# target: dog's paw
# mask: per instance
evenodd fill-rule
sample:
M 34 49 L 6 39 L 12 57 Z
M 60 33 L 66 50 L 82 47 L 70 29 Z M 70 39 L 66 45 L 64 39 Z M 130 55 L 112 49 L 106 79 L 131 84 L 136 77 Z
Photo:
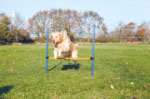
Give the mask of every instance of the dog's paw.
M 76 59 L 75 61 L 74 59 L 74 64 L 77 65 L 78 64 Z
M 54 59 L 57 59 L 56 55 L 55 57 L 54 55 Z
M 61 54 L 61 53 L 59 53 L 58 55 L 60 58 Z

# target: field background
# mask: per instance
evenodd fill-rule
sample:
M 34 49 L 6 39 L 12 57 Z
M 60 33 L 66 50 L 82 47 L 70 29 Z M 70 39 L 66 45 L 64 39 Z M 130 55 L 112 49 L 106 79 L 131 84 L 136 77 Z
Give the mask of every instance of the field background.
M 67 61 L 61 60 L 49 60 L 49 69 L 48 73 L 45 73 L 45 59 L 46 45 L 38 45 L 32 44 L 34 45 L 10 45 L 0 46 L 0 99 L 61 99 L 113 99 L 149 99 L 150 97 L 150 44 L 95 44 L 95 73 L 93 77 L 91 75 L 91 61 L 78 61 L 79 65 L 76 66 L 72 65 L 68 65 Z M 91 44 L 80 44 L 79 49 L 79 57 L 91 57 Z M 49 56 L 52 56 L 53 48 L 50 44 L 49 52 Z

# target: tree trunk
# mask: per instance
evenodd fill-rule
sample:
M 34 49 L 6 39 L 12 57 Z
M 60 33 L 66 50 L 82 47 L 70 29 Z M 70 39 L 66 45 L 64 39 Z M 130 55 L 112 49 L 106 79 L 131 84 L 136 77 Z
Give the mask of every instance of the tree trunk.
M 90 43 L 90 25 L 88 25 L 88 43 Z

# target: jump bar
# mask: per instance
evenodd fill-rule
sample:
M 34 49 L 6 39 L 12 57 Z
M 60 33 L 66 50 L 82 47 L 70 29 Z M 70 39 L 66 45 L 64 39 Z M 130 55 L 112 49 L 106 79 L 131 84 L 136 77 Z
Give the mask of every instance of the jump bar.
M 66 57 L 65 59 L 65 57 L 63 58 L 59 57 L 61 58 L 56 58 L 57 59 L 71 60 L 92 60 L 94 58 L 70 58 Z M 47 59 L 54 60 L 56 59 L 53 57 L 50 57 Z

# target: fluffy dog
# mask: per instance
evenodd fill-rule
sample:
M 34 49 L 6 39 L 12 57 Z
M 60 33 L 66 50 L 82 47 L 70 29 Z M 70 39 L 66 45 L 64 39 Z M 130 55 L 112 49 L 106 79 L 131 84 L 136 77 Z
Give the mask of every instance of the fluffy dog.
M 70 38 L 65 34 L 64 34 L 60 32 L 53 32 L 55 33 L 51 33 L 49 37 L 50 39 L 53 43 L 55 48 L 54 51 L 54 56 L 55 60 L 56 58 L 61 56 L 62 53 L 64 56 L 64 57 L 68 57 L 77 58 L 78 50 L 77 52 L 78 45 L 75 44 L 71 42 Z M 76 60 L 74 60 L 74 61 L 76 65 Z M 70 65 L 70 61 L 69 59 L 69 63 Z

